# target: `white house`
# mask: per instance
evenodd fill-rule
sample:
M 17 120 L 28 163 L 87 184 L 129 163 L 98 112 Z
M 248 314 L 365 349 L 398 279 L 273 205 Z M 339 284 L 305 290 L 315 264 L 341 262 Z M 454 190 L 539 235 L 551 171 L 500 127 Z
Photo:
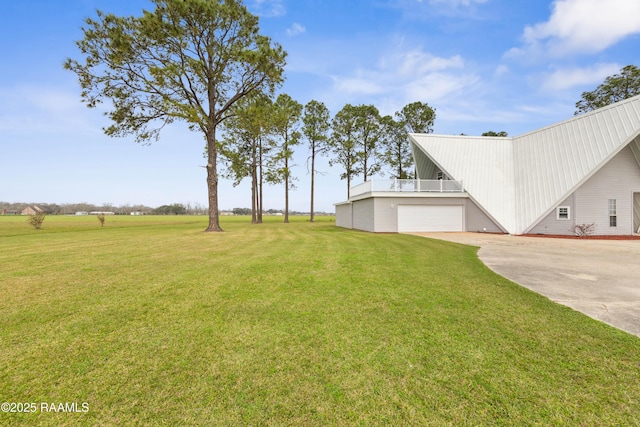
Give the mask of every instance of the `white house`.
M 419 180 L 373 180 L 352 188 L 348 201 L 336 204 L 336 225 L 375 232 L 432 231 L 480 231 L 516 234 L 574 234 L 574 225 L 595 224 L 595 235 L 632 235 L 640 232 L 640 95 L 626 100 L 517 137 L 479 137 L 424 134 L 410 134 L 410 140 Z

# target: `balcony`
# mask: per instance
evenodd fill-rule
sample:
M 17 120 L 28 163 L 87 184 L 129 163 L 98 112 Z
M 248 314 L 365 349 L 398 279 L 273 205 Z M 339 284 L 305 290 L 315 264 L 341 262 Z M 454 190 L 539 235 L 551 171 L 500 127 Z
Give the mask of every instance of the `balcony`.
M 403 179 L 378 179 L 365 182 L 350 188 L 350 197 L 352 197 L 368 193 L 379 192 L 405 192 L 452 193 L 460 193 L 464 192 L 462 181 L 448 180 L 425 180 Z

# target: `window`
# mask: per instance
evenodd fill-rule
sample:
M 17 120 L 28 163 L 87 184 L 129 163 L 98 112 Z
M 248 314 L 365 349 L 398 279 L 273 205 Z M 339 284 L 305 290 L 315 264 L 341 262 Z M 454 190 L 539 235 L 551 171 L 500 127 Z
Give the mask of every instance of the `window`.
M 608 202 L 609 224 L 610 227 L 617 227 L 617 206 L 616 199 L 609 199 Z
M 556 219 L 559 220 L 570 220 L 570 207 L 566 206 L 559 206 L 556 211 Z

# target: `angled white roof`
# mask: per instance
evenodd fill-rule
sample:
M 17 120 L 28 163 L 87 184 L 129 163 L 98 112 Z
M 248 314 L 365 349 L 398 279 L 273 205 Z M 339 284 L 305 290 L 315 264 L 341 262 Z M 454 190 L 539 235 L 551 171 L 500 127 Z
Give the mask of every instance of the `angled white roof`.
M 461 180 L 469 196 L 510 234 L 522 234 L 527 232 L 626 146 L 630 145 L 640 165 L 640 115 L 640 95 L 559 123 L 516 137 L 478 137 L 425 134 L 410 134 L 418 176 L 426 177 L 434 166 L 440 169 L 453 179 Z

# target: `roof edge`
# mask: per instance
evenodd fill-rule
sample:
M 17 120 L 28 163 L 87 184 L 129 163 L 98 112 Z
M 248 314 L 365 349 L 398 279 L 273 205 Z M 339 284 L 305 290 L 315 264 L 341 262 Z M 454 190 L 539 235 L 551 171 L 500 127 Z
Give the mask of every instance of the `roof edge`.
M 634 135 L 629 138 L 608 156 L 597 166 L 590 171 L 585 177 L 574 185 L 569 191 L 562 195 L 562 197 L 552 204 L 550 208 L 523 230 L 522 234 L 526 234 L 534 228 L 564 200 L 576 191 L 599 171 L 609 162 L 632 143 L 636 138 L 640 137 L 640 129 L 638 129 Z
M 583 114 L 577 115 L 565 120 L 548 125 L 542 128 L 537 129 L 518 135 L 512 138 L 515 140 L 534 134 L 558 127 L 574 121 L 581 120 L 592 115 L 599 114 L 603 112 L 611 109 L 618 108 L 626 104 L 640 101 L 640 95 L 636 95 L 636 96 L 599 108 Z

